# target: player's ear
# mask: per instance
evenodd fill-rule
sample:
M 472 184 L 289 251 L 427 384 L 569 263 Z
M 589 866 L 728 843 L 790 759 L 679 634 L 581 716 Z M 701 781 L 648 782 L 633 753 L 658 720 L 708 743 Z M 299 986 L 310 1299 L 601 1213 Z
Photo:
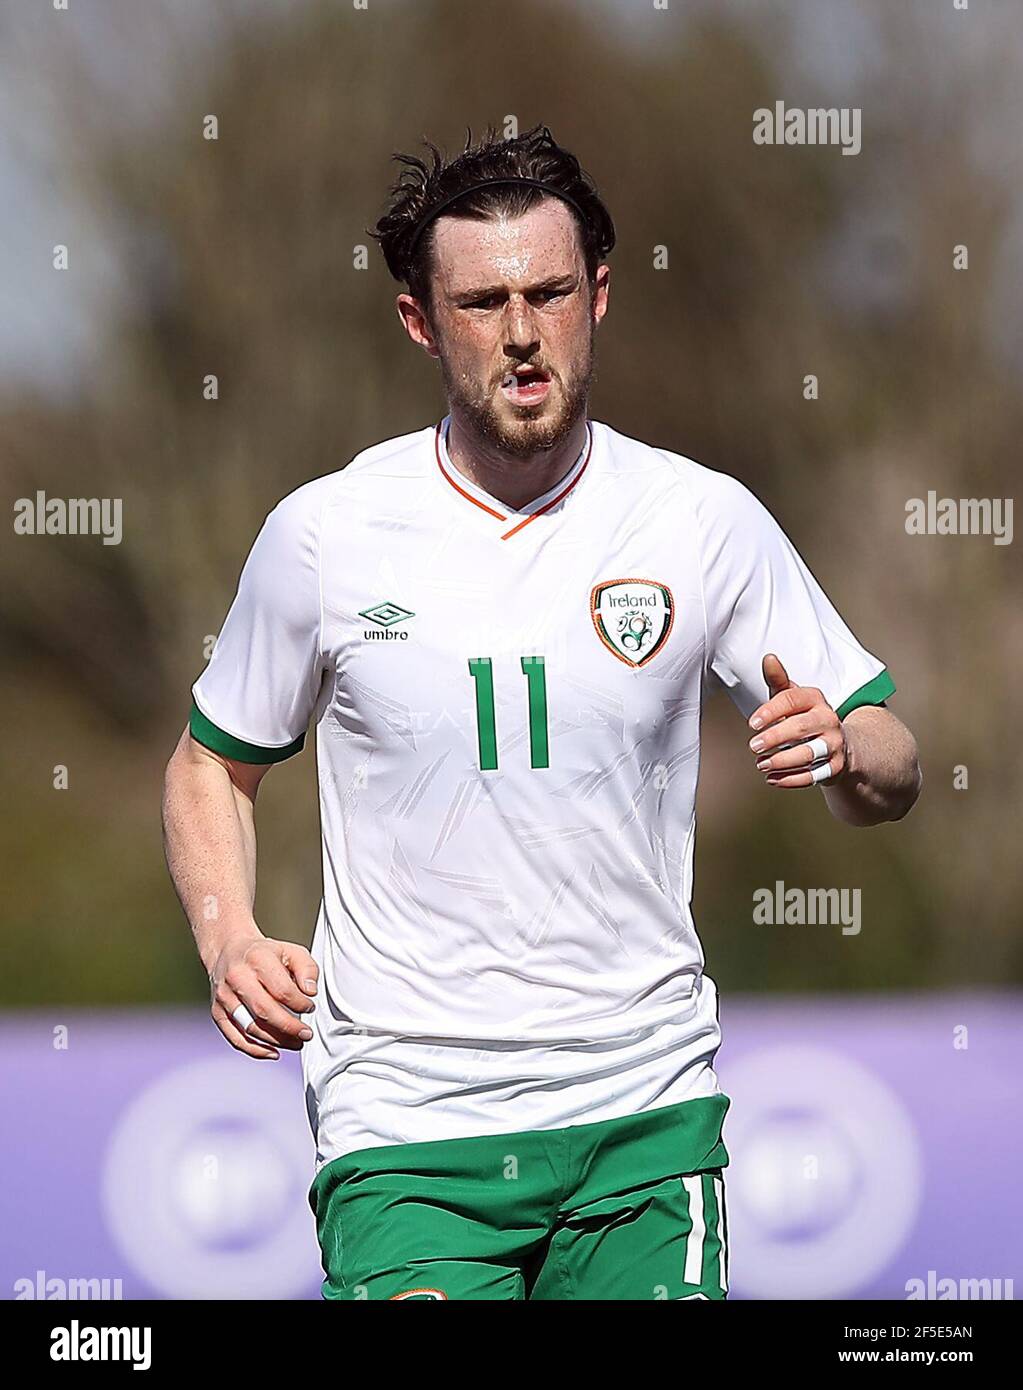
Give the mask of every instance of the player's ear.
M 607 311 L 611 268 L 606 264 L 601 264 L 596 270 L 594 279 L 591 283 L 591 305 L 595 326 L 599 325 Z
M 405 330 L 413 342 L 422 347 L 432 356 L 437 357 L 439 353 L 425 309 L 417 298 L 407 293 L 397 295 L 396 306 L 397 312 Z

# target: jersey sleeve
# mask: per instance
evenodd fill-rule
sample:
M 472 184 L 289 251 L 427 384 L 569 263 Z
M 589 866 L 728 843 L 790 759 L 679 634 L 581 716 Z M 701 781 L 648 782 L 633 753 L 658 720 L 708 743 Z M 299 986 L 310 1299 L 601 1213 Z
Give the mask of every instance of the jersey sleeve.
M 896 688 L 884 663 L 864 648 L 847 626 L 774 517 L 749 489 L 732 477 L 706 470 L 709 476 L 696 505 L 701 537 L 707 631 L 706 677 L 710 686 L 723 685 L 745 718 L 770 697 L 762 672 L 762 658 L 770 652 L 777 654 L 794 683 L 819 688 L 841 719 L 861 705 L 880 705 Z
M 279 762 L 299 752 L 318 697 L 326 664 L 320 649 L 319 529 L 317 512 L 304 488 L 283 500 L 266 518 L 243 567 L 237 592 L 206 668 L 192 687 L 191 736 L 217 753 L 242 762 L 259 764 Z

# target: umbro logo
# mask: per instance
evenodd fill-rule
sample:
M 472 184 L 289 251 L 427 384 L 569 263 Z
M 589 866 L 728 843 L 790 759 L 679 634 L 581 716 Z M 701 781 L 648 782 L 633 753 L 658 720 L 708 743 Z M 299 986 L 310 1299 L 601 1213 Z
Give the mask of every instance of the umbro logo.
M 392 601 L 384 601 L 358 613 L 378 627 L 365 630 L 364 635 L 365 639 L 386 640 L 406 639 L 409 635 L 406 630 L 394 631 L 395 626 L 415 616 L 414 612 L 406 609 Z

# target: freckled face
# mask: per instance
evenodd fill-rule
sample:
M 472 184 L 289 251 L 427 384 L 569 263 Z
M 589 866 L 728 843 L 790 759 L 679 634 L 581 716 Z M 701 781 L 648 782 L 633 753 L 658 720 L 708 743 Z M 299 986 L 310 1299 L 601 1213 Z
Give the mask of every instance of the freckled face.
M 478 221 L 442 216 L 434 226 L 431 327 L 451 407 L 457 407 L 478 432 L 508 455 L 526 457 L 559 444 L 585 414 L 593 369 L 594 330 L 606 307 L 606 289 L 600 288 L 592 301 L 574 213 L 559 199 L 549 198 L 519 218 Z

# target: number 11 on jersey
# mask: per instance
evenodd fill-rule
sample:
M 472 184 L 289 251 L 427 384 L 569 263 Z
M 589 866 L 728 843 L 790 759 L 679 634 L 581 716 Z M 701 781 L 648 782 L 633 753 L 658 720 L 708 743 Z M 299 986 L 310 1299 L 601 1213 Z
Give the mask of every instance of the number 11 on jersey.
M 527 682 L 530 747 L 530 766 L 534 768 L 549 768 L 548 724 L 545 667 L 543 656 L 532 655 L 520 657 L 521 668 Z M 468 660 L 469 673 L 475 682 L 477 726 L 480 766 L 481 770 L 496 770 L 498 766 L 497 738 L 492 660 L 488 657 L 477 657 Z

